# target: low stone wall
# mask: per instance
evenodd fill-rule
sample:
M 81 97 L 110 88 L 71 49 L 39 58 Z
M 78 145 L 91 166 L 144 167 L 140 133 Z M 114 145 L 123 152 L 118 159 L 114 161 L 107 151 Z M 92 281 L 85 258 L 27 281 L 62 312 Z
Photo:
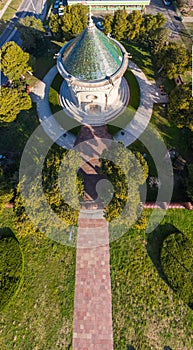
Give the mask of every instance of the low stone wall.
M 143 207 L 144 208 L 151 209 L 149 208 L 155 209 L 153 208 L 164 209 L 184 209 L 193 210 L 193 204 L 190 202 L 173 203 L 161 202 L 157 203 L 153 202 L 147 202 L 145 203 L 141 203 Z

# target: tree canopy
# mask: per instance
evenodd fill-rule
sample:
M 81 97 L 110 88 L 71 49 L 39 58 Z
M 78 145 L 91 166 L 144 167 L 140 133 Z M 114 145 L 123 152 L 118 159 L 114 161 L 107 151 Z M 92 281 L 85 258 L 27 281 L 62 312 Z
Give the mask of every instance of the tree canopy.
M 188 68 L 190 64 L 190 58 L 186 50 L 186 48 L 178 44 L 172 43 L 170 43 L 162 49 L 159 53 L 158 58 L 158 64 L 161 66 L 159 67 L 163 66 L 163 68 L 162 72 L 170 79 L 176 78 L 179 75 L 184 73 Z
M 1 90 L 1 95 L 0 116 L 0 125 L 6 123 L 13 122 L 21 110 L 28 110 L 32 107 L 32 103 L 29 95 L 26 93 L 15 88 L 2 87 Z
M 144 183 L 148 175 L 148 167 L 146 162 L 139 153 L 135 156 L 132 152 L 127 149 L 120 143 L 114 143 L 114 141 L 108 149 L 103 151 L 101 158 L 101 172 L 105 174 L 112 184 L 114 189 L 114 193 L 111 201 L 108 205 L 105 210 L 105 214 L 108 221 L 112 221 L 117 222 L 125 224 L 129 226 L 134 223 L 137 217 L 137 209 L 140 201 L 139 186 Z
M 104 34 L 106 35 L 111 33 L 112 31 L 113 15 L 109 14 L 108 14 L 104 16 L 103 22 Z
M 60 37 L 63 36 L 67 40 L 81 33 L 85 28 L 88 22 L 88 7 L 81 4 L 74 4 L 76 5 L 66 6 L 64 8 L 64 15 L 62 16 L 51 14 L 49 21 L 49 24 L 50 28 L 54 34 Z
M 117 38 L 115 39 L 120 40 L 124 38 L 126 34 L 127 28 L 127 12 L 123 10 L 117 10 L 115 13 L 113 21 L 113 27 L 112 25 L 113 31 L 113 35 Z
M 191 130 L 193 131 L 193 101 L 191 84 L 188 84 L 184 85 L 180 85 L 175 87 L 171 92 L 169 96 L 170 100 L 169 106 L 168 109 L 168 116 L 176 123 L 178 127 L 187 127 Z
M 17 27 L 20 33 L 23 45 L 29 52 L 34 52 L 34 51 L 39 49 L 40 42 L 42 46 L 42 43 L 43 35 L 45 31 L 43 24 L 41 20 L 36 18 L 33 16 L 27 16 L 23 18 L 17 23 Z
M 44 163 L 44 167 L 42 172 L 42 176 L 37 176 L 36 179 L 32 180 L 30 174 L 35 170 L 32 168 L 28 167 L 26 178 L 23 178 L 17 188 L 17 194 L 15 202 L 15 209 L 17 217 L 17 226 L 19 231 L 23 228 L 23 222 L 26 222 L 24 235 L 32 232 L 37 233 L 39 228 L 40 232 L 45 232 L 50 237 L 63 229 L 65 230 L 68 226 L 77 224 L 78 216 L 80 207 L 79 202 L 79 196 L 81 196 L 83 189 L 83 185 L 81 180 L 77 175 L 77 171 L 81 163 L 81 158 L 78 153 L 72 150 L 67 152 L 56 147 L 52 147 L 49 151 Z M 61 220 L 48 224 L 47 219 L 48 212 L 45 208 L 45 200 L 51 211 L 55 213 Z M 25 207 L 22 199 L 21 188 L 25 188 L 27 192 L 25 198 Z M 33 216 L 33 224 L 29 218 L 25 208 L 28 208 Z
M 4 75 L 8 77 L 11 80 L 18 80 L 29 71 L 32 71 L 32 69 L 28 64 L 30 58 L 29 54 L 23 51 L 15 42 L 11 41 L 3 45 L 0 51 L 1 57 L 1 69 Z

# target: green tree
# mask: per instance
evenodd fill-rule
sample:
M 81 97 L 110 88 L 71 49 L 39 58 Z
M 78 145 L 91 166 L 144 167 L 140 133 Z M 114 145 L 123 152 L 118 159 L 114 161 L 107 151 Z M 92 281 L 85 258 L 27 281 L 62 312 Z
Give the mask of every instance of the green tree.
M 61 28 L 65 38 L 67 40 L 79 34 L 85 29 L 88 22 L 88 7 L 81 4 L 77 4 L 70 6 L 66 6 L 64 9 L 64 14 L 61 19 Z
M 23 18 L 17 23 L 17 27 L 20 33 L 22 41 L 24 46 L 29 52 L 33 52 L 39 49 L 40 49 L 40 43 L 42 46 L 43 42 L 43 35 L 45 31 L 43 24 L 41 20 L 36 18 L 33 16 L 27 16 Z
M 113 33 L 117 40 L 120 40 L 124 38 L 126 34 L 127 28 L 127 12 L 124 10 L 117 10 L 115 13 L 114 17 L 113 26 Z
M 153 52 L 155 55 L 162 51 L 168 42 L 171 31 L 169 28 L 158 28 L 152 33 L 151 38 L 151 44 L 152 42 L 151 48 Z
M 113 197 L 111 201 L 105 209 L 105 214 L 108 221 L 114 220 L 115 224 L 125 224 L 129 226 L 134 223 L 137 217 L 137 210 L 140 202 L 139 185 L 144 183 L 148 175 L 148 170 L 146 161 L 142 157 L 139 153 L 135 156 L 132 152 L 126 149 L 121 143 L 116 144 L 114 141 L 108 149 L 103 151 L 101 159 L 101 172 L 105 174 L 112 184 L 114 189 Z
M 8 123 L 14 121 L 17 116 L 21 110 L 29 110 L 32 106 L 31 100 L 28 94 L 15 88 L 9 88 L 3 87 L 1 90 L 1 95 L 0 116 L 0 124 Z
M 12 189 L 10 180 L 7 174 L 6 175 L 2 167 L 0 167 L 0 215 L 4 209 L 6 204 L 7 204 L 13 199 L 14 193 L 13 189 Z
M 178 127 L 187 127 L 191 130 L 193 131 L 193 100 L 192 93 L 191 84 L 186 84 L 188 85 L 180 85 L 175 87 L 171 92 L 169 96 L 170 100 L 170 101 L 168 109 L 168 116 L 176 123 Z
M 176 78 L 179 75 L 184 73 L 189 67 L 190 63 L 190 59 L 185 47 L 182 46 L 174 43 L 169 43 L 158 55 L 158 64 L 163 67 L 163 68 L 162 72 L 170 79 Z
M 5 76 L 6 76 L 11 80 L 18 80 L 29 71 L 32 71 L 32 69 L 28 64 L 28 62 L 30 58 L 29 54 L 25 52 L 14 42 L 10 41 L 3 45 L 3 46 L 0 51 L 1 57 L 1 69 Z
M 163 28 L 165 25 L 167 21 L 165 17 L 162 13 L 157 13 L 156 15 L 150 14 L 144 15 L 143 18 L 143 26 L 146 34 L 150 34 L 159 28 Z
M 112 30 L 113 16 L 114 15 L 106 14 L 102 22 L 103 27 L 104 29 L 104 33 L 105 35 L 110 34 L 111 34 Z
M 193 201 L 193 164 L 189 164 L 188 167 L 188 176 L 185 180 L 186 190 L 186 192 L 191 201 Z
M 133 40 L 138 37 L 138 36 L 140 32 L 141 27 L 143 20 L 143 18 L 140 11 L 133 11 L 128 15 L 127 20 L 128 21 L 127 28 L 127 36 L 129 40 Z
M 76 225 L 77 223 L 80 208 L 79 199 L 83 191 L 83 186 L 82 182 L 77 175 L 77 171 L 81 164 L 82 160 L 78 153 L 72 150 L 67 152 L 56 147 L 52 147 L 45 160 L 42 176 L 38 176 L 35 180 L 31 181 L 31 172 L 33 172 L 34 166 L 29 164 L 28 172 L 17 187 L 17 193 L 15 203 L 15 210 L 17 217 L 17 228 L 22 235 L 27 235 L 32 233 L 45 232 L 51 237 L 56 234 L 60 234 L 62 229 L 66 229 L 70 225 Z M 49 207 L 61 220 L 53 223 L 49 227 L 47 220 L 47 209 L 45 209 L 45 200 Z M 24 206 L 21 188 L 25 188 L 26 193 L 25 200 L 25 208 Z M 34 219 L 32 223 L 29 219 L 26 209 L 27 207 L 30 211 Z M 23 232 L 24 222 L 25 224 L 25 232 Z M 63 222 L 61 227 L 61 221 Z
M 88 7 L 81 4 L 75 4 L 77 5 L 72 5 L 70 9 L 72 25 L 71 30 L 72 35 L 80 34 L 85 28 L 88 22 Z
M 53 33 L 57 35 L 60 35 L 61 33 L 61 20 L 59 16 L 60 15 L 54 14 L 51 12 L 49 19 L 49 27 L 52 32 Z

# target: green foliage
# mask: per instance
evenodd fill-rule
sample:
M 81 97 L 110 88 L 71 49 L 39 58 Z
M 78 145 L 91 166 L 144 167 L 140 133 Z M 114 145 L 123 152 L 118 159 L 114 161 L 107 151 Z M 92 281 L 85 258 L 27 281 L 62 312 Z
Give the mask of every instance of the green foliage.
M 140 201 L 139 190 L 138 192 L 139 185 L 144 183 L 146 179 L 147 173 L 147 165 L 145 161 L 138 161 L 139 155 L 138 153 L 138 158 L 133 155 L 132 152 L 124 148 L 124 146 L 120 143 L 112 143 L 108 150 L 104 150 L 102 154 L 101 161 L 102 165 L 101 170 L 108 178 L 111 182 L 113 186 L 114 190 L 113 198 L 109 204 L 105 209 L 105 215 L 108 221 L 114 220 L 114 223 L 125 224 L 129 226 L 134 222 L 135 222 L 137 210 Z M 145 171 L 142 170 L 144 165 Z
M 148 36 L 151 35 L 153 32 L 159 28 L 163 28 L 165 25 L 167 21 L 163 13 L 157 13 L 156 15 L 148 14 L 143 16 L 143 20 L 142 35 L 147 37 L 147 41 L 148 39 L 147 35 Z
M 127 28 L 127 35 L 128 39 L 132 41 L 132 40 L 136 39 L 139 35 L 141 30 L 141 26 L 143 21 L 143 18 L 140 11 L 133 11 L 128 15 L 127 20 L 128 21 Z
M 10 229 L 6 228 L 0 228 L 0 262 L 1 260 L 0 269 L 0 310 L 2 310 L 6 304 L 10 301 L 10 299 L 16 291 L 19 285 L 22 275 L 22 256 L 19 244 L 13 235 Z
M 64 9 L 64 15 L 62 16 L 51 14 L 49 21 L 49 26 L 53 33 L 60 37 L 63 35 L 66 40 L 68 40 L 73 37 L 82 32 L 85 28 L 88 22 L 88 7 L 81 4 L 74 4 L 76 5 L 69 6 L 65 6 Z
M 117 10 L 115 13 L 113 23 L 113 35 L 117 38 L 115 39 L 120 40 L 124 38 L 126 34 L 127 28 L 127 12 L 124 10 Z
M 13 197 L 14 193 L 13 194 L 13 189 L 12 189 L 10 181 L 10 177 L 6 175 L 4 171 L 1 167 L 0 169 L 0 213 L 2 213 L 5 207 L 5 205 L 9 203 Z
M 59 220 L 49 225 L 47 222 L 47 211 L 44 203 L 48 201 L 48 205 L 57 215 L 63 222 L 63 229 L 66 229 L 70 225 L 76 225 L 77 223 L 80 208 L 79 201 L 79 196 L 81 196 L 83 192 L 83 185 L 81 179 L 77 177 L 77 171 L 81 163 L 81 157 L 74 151 L 63 152 L 56 147 L 50 150 L 45 160 L 42 179 L 38 175 L 34 181 L 29 178 L 23 179 L 17 188 L 17 194 L 15 202 L 15 212 L 17 216 L 16 227 L 22 235 L 28 235 L 32 232 L 39 235 L 40 233 L 38 229 L 42 232 L 46 232 L 51 238 L 54 231 L 56 235 L 61 229 L 61 223 Z M 25 196 L 25 207 L 22 198 L 21 191 L 21 186 L 26 189 L 27 193 Z M 27 207 L 34 219 L 34 223 L 32 224 L 25 209 Z M 25 223 L 25 232 L 21 231 L 24 221 Z
M 113 15 L 107 14 L 104 17 L 103 22 L 102 20 L 102 24 L 104 29 L 104 34 L 106 35 L 111 33 L 112 31 Z
M 36 18 L 33 16 L 27 16 L 23 18 L 17 23 L 17 27 L 20 33 L 23 45 L 31 54 L 35 51 L 37 55 L 39 50 L 39 49 L 43 44 L 43 35 L 45 31 L 43 24 L 41 20 Z
M 72 24 L 71 31 L 72 35 L 74 36 L 81 33 L 85 28 L 88 22 L 88 7 L 84 5 L 80 4 L 75 4 L 77 5 L 72 5 L 70 9 L 71 19 Z M 64 21 L 65 23 L 65 18 Z
M 169 38 L 171 31 L 169 28 L 158 28 L 152 33 L 151 38 L 151 49 L 154 55 L 155 55 L 162 51 L 164 48 L 166 44 L 169 40 Z
M 51 29 L 52 33 L 57 34 L 59 34 L 61 22 L 60 17 L 58 14 L 54 14 L 51 12 L 49 19 L 49 23 L 50 31 Z
M 0 124 L 13 122 L 21 110 L 29 110 L 32 106 L 31 100 L 29 95 L 26 93 L 15 88 L 6 88 L 2 87 L 1 92 L 1 96 L 0 117 Z
M 164 240 L 161 252 L 161 263 L 163 270 L 168 282 L 179 298 L 183 300 L 184 302 L 193 306 L 193 247 L 192 243 L 186 236 L 181 233 L 175 233 L 170 235 Z
M 189 67 L 190 63 L 190 59 L 188 54 L 185 48 L 182 46 L 178 44 L 172 43 L 170 43 L 162 49 L 163 50 L 159 52 L 157 59 L 158 59 L 158 64 L 163 67 L 163 68 L 162 72 L 170 79 L 176 78 L 179 75 L 184 73 Z
M 175 87 L 171 92 L 169 96 L 170 97 L 170 101 L 168 111 L 168 116 L 175 122 L 178 127 L 187 127 L 191 130 L 193 131 L 193 100 L 192 93 L 191 84 L 186 84 L 188 85 L 180 85 Z
M 11 80 L 18 80 L 22 77 L 21 76 L 26 74 L 28 70 L 29 71 L 32 71 L 31 67 L 28 64 L 29 58 L 30 58 L 29 54 L 23 51 L 15 42 L 11 41 L 3 45 L 0 51 L 1 59 L 1 69 L 5 76 L 6 76 Z
M 186 192 L 188 196 L 191 200 L 192 202 L 193 200 L 193 164 L 189 164 L 188 167 L 188 176 L 185 180 L 186 188 Z

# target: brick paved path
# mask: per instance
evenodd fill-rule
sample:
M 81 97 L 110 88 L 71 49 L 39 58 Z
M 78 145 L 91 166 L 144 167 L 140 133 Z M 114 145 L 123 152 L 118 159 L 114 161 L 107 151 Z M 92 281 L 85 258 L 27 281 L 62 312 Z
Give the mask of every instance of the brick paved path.
M 74 316 L 73 350 L 113 350 L 112 310 L 111 284 L 110 275 L 109 233 L 108 230 L 108 224 L 103 217 L 103 211 L 81 210 L 78 225 L 78 233 L 76 263 L 76 276 L 75 293 Z M 96 189 L 96 185 L 98 181 L 104 178 L 99 172 L 100 164 L 98 158 L 102 151 L 106 146 L 105 140 L 111 139 L 108 133 L 106 127 L 97 127 L 83 126 L 80 134 L 76 141 L 76 148 L 79 147 L 79 151 L 82 157 L 85 162 L 82 166 L 82 173 L 84 177 L 85 191 L 85 200 L 96 200 L 97 196 Z
M 81 167 L 80 172 L 82 174 L 84 181 L 84 201 L 98 201 L 97 199 L 98 195 L 96 191 L 96 185 L 100 180 L 107 179 L 106 176 L 100 173 L 100 163 L 99 159 L 100 155 L 105 148 L 111 143 L 111 137 L 107 130 L 106 126 L 95 127 L 89 126 L 83 126 L 79 135 L 76 140 L 75 145 L 76 150 L 78 150 L 84 162 Z
M 74 310 L 74 322 L 73 345 L 73 350 L 113 350 L 112 312 L 111 284 L 110 275 L 110 264 L 108 223 L 102 218 L 97 219 L 79 218 L 78 241 L 77 246 L 76 269 L 75 301 Z

